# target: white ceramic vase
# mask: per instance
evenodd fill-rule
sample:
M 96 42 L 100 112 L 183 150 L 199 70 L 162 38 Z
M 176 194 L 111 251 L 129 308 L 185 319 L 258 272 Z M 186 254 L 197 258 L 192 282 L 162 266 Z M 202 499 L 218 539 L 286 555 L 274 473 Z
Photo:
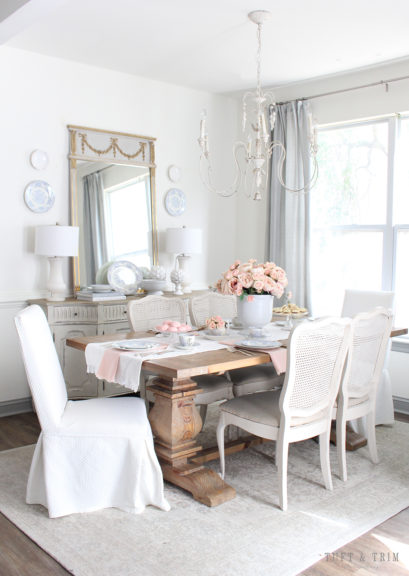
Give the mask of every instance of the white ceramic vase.
M 271 295 L 249 295 L 245 294 L 243 298 L 237 296 L 237 316 L 239 321 L 243 326 L 250 327 L 262 327 L 272 321 L 273 299 L 275 298 Z

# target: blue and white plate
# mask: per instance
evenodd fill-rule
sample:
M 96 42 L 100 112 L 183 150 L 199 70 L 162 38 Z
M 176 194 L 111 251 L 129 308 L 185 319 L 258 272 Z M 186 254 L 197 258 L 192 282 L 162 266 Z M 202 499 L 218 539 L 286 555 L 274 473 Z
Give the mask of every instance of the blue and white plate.
M 41 180 L 37 180 L 29 183 L 25 188 L 24 197 L 25 202 L 29 209 L 37 213 L 43 213 L 48 211 L 53 206 L 55 199 L 54 193 L 51 187 L 47 182 Z
M 107 274 L 108 283 L 113 289 L 128 295 L 136 292 L 141 281 L 142 282 L 143 274 L 132 262 L 123 260 L 125 261 L 115 261 L 109 268 Z
M 168 213 L 173 216 L 177 216 L 181 215 L 185 211 L 186 205 L 186 199 L 185 195 L 183 191 L 177 188 L 171 188 L 167 193 L 165 197 L 165 207 Z

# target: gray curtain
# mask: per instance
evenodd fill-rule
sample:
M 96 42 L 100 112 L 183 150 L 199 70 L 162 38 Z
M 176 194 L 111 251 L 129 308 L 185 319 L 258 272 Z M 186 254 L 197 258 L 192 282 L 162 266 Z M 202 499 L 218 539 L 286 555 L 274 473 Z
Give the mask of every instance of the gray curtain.
M 309 192 L 299 192 L 295 193 L 285 189 L 280 183 L 278 176 L 281 150 L 278 146 L 273 149 L 271 161 L 271 176 L 268 219 L 268 243 L 267 250 L 268 258 L 285 269 L 289 280 L 288 288 L 293 294 L 292 301 L 311 310 L 310 302 L 309 277 Z M 278 105 L 276 109 L 276 121 L 272 136 L 273 140 L 282 142 L 286 150 L 286 157 L 282 171 L 282 178 L 287 188 L 299 189 L 309 182 L 311 177 L 311 168 L 309 152 L 309 104 L 305 101 L 295 101 Z
M 87 278 L 91 278 L 93 283 L 95 282 L 97 270 L 108 261 L 106 234 L 105 215 L 103 197 L 104 190 L 102 177 L 99 171 L 83 177 L 84 205 L 84 241 L 85 263 L 87 274 Z

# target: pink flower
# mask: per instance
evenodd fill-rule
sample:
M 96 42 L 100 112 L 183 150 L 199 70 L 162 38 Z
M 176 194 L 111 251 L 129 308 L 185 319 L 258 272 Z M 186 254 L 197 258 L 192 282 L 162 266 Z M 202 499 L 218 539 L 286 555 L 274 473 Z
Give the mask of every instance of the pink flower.
M 231 265 L 229 269 L 232 270 L 233 270 L 238 267 L 241 263 L 240 260 L 235 260 L 235 262 Z
M 260 293 L 264 290 L 263 289 L 264 283 L 262 279 L 258 280 L 257 279 L 254 283 L 254 287 L 257 292 Z
M 253 282 L 253 278 L 251 274 L 252 273 L 247 272 L 239 275 L 239 280 L 241 283 L 244 289 L 249 288 L 252 286 Z

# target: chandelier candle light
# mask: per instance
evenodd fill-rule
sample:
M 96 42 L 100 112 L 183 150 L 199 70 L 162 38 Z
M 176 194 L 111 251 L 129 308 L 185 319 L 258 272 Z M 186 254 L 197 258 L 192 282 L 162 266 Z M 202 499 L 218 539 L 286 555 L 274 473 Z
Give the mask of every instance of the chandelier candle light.
M 198 141 L 201 149 L 200 162 L 200 171 L 203 182 L 209 191 L 228 197 L 233 195 L 243 188 L 246 195 L 255 200 L 261 200 L 262 196 L 266 192 L 268 181 L 271 155 L 274 148 L 279 147 L 281 152 L 278 164 L 278 180 L 285 189 L 294 192 L 304 192 L 315 184 L 317 176 L 316 149 L 316 130 L 314 129 L 311 114 L 309 120 L 309 131 L 310 153 L 314 161 L 313 175 L 310 182 L 300 189 L 289 188 L 284 182 L 283 173 L 286 151 L 282 141 L 271 141 L 271 134 L 274 128 L 276 116 L 276 106 L 272 92 L 264 92 L 261 87 L 261 32 L 263 23 L 271 18 L 271 13 L 264 10 L 258 10 L 248 13 L 249 19 L 257 25 L 257 35 L 258 47 L 256 60 L 257 64 L 257 85 L 255 91 L 248 91 L 244 94 L 242 104 L 242 129 L 245 140 L 235 142 L 233 146 L 233 152 L 236 168 L 236 173 L 233 183 L 227 188 L 223 190 L 218 190 L 213 186 L 207 127 L 207 112 L 203 110 L 200 123 L 200 134 Z M 240 161 L 240 156 L 244 157 L 244 167 Z

